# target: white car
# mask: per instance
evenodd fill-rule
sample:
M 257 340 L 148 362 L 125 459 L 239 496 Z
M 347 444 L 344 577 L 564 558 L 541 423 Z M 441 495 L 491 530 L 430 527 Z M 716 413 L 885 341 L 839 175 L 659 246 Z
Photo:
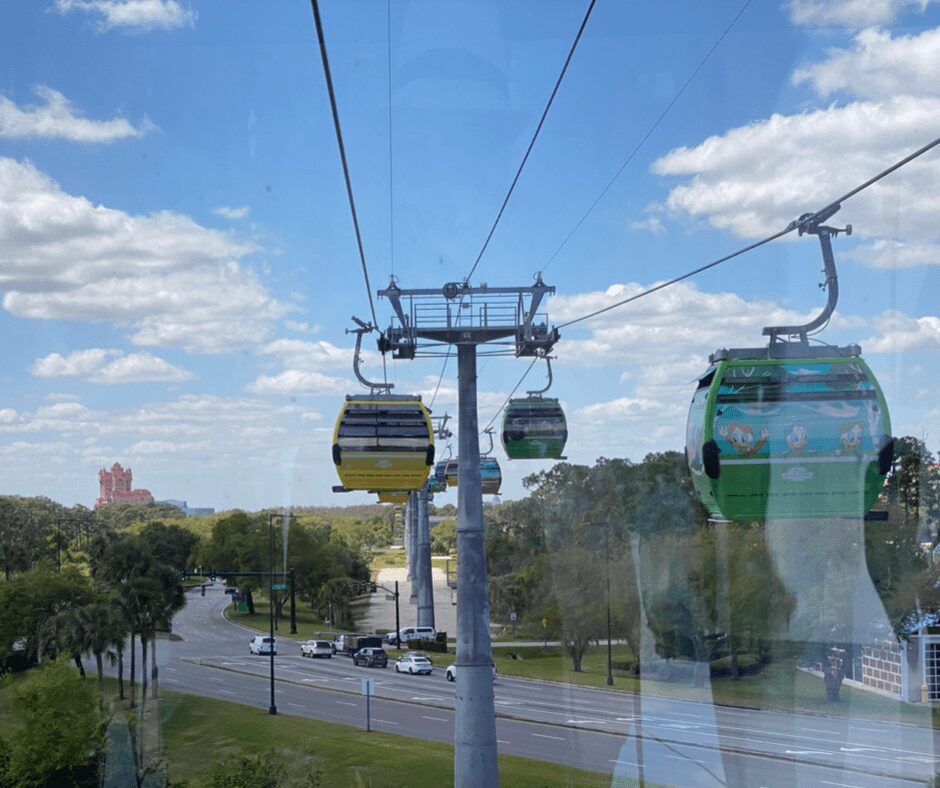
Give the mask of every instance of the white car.
M 259 635 L 253 637 L 249 642 L 249 654 L 267 655 L 277 654 L 277 647 L 276 638 Z
M 419 674 L 431 674 L 433 670 L 433 666 L 431 661 L 425 654 L 407 652 L 398 659 L 395 664 L 395 671 L 398 673 Z
M 445 676 L 448 681 L 453 682 L 456 680 L 457 672 L 457 666 L 454 664 L 450 664 L 445 671 Z M 492 676 L 494 683 L 497 675 L 497 670 L 494 663 L 492 663 Z
M 304 657 L 316 658 L 320 657 L 331 658 L 333 651 L 333 645 L 330 641 L 324 640 L 309 640 L 301 643 L 301 656 Z

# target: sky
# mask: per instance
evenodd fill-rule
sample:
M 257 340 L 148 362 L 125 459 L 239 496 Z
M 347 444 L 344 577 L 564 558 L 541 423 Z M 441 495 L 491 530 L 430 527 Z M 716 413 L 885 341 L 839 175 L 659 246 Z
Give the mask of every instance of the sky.
M 95 503 L 98 470 L 120 461 L 153 496 L 217 508 L 353 504 L 371 499 L 365 494 L 337 495 L 329 444 L 343 395 L 361 392 L 352 374 L 351 316 L 370 317 L 309 3 L 212 0 L 7 0 L 0 40 L 0 494 L 44 495 L 68 505 Z M 931 0 L 671 0 L 645 4 L 598 0 L 544 126 L 472 282 L 524 287 L 538 271 L 558 292 L 546 305 L 551 323 L 566 322 L 735 250 L 821 207 L 940 134 L 940 4 Z M 393 273 L 401 287 L 438 287 L 464 278 L 481 250 L 585 13 L 587 0 L 321 0 L 322 16 L 372 289 L 384 287 Z M 681 448 L 693 384 L 715 348 L 761 346 L 761 326 L 810 317 L 823 305 L 818 241 L 793 234 L 682 283 L 561 332 L 551 393 L 562 400 L 569 418 L 568 461 L 589 464 L 602 456 L 641 460 L 649 452 Z M 841 291 L 838 311 L 821 339 L 833 344 L 859 343 L 885 391 L 896 435 L 916 435 L 937 451 L 938 414 L 940 152 L 925 156 L 847 202 L 830 223 L 855 229 L 834 242 Z M 436 415 L 456 414 L 456 365 L 435 359 L 388 362 L 396 393 L 421 393 Z M 525 359 L 481 359 L 478 384 L 481 427 L 491 421 L 530 363 Z M 499 447 L 505 499 L 525 496 L 522 479 L 550 464 L 507 460 Z M 368 338 L 364 372 L 380 377 L 381 358 Z M 542 387 L 546 373 L 539 363 L 519 389 Z M 392 316 L 387 300 L 375 303 L 383 329 Z

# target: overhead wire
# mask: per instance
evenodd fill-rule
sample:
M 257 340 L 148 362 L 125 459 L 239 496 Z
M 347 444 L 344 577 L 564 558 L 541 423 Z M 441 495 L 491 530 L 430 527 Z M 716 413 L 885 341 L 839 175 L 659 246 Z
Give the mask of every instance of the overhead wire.
M 515 188 L 556 96 L 597 0 L 590 0 L 589 4 L 570 49 L 531 139 L 494 221 L 478 255 L 465 279 L 469 280 L 472 276 L 486 251 Z
M 464 281 L 469 281 L 480 263 L 497 228 L 536 142 L 566 73 L 582 35 L 596 3 L 596 0 L 590 0 L 589 4 L 553 88 L 530 141 L 502 202 L 494 221 L 474 262 Z M 429 405 L 433 406 L 439 392 L 446 369 L 451 356 L 449 349 Z
M 555 328 L 560 329 L 597 316 L 666 288 L 750 251 L 808 225 L 818 216 L 825 214 L 899 169 L 940 145 L 940 136 L 931 141 L 828 204 L 819 210 L 793 221 L 784 229 L 709 263 L 615 303 L 577 318 L 562 323 Z M 495 422 L 534 365 L 539 357 L 535 357 L 500 408 L 487 425 L 487 428 Z M 823 341 L 813 337 L 814 341 Z
M 390 249 L 390 275 L 394 279 L 395 255 L 394 212 L 393 163 L 393 122 L 392 99 L 392 61 L 391 38 L 391 0 L 387 0 L 387 73 L 388 129 L 389 197 L 389 227 Z
M 631 151 L 626 159 L 549 258 L 541 270 L 543 274 L 612 187 L 643 146 L 653 134 L 699 73 L 750 5 L 753 0 L 747 0 L 696 66 L 681 87 L 675 94 L 654 122 Z
M 378 321 L 368 271 L 360 227 L 353 191 L 333 82 L 331 72 L 318 0 L 310 0 L 315 23 L 323 70 L 330 104 L 333 123 L 339 151 L 347 195 L 354 228 L 360 262 L 372 319 L 372 325 L 378 329 Z M 387 384 L 387 372 L 385 358 L 383 353 L 383 373 Z
M 939 145 L 940 137 L 938 137 L 828 204 L 819 210 L 793 221 L 783 229 L 720 258 L 612 304 L 560 324 L 555 328 L 560 329 L 600 315 L 678 283 L 773 241 L 812 223 L 815 217 L 825 214 L 902 167 Z

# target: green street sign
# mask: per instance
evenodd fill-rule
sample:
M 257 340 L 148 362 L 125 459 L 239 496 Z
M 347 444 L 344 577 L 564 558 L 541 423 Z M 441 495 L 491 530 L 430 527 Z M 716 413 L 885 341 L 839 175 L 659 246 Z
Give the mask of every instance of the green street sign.
M 287 584 L 282 583 L 278 583 L 271 586 L 272 590 L 287 590 L 288 586 Z

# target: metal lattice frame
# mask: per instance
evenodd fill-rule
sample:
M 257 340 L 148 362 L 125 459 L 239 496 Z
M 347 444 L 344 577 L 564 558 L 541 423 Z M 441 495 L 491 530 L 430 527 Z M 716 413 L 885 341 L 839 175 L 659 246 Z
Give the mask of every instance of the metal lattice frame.
M 388 288 L 378 291 L 378 296 L 389 299 L 395 315 L 391 325 L 379 341 L 379 349 L 383 352 L 391 352 L 395 358 L 406 359 L 435 354 L 417 342 L 422 339 L 438 345 L 485 344 L 507 339 L 516 356 L 534 356 L 549 352 L 559 337 L 557 330 L 549 327 L 546 315 L 538 311 L 544 297 L 555 293 L 555 288 L 544 284 L 539 276 L 534 285 L 527 287 L 490 287 L 484 284 L 474 287 L 466 283 L 449 283 L 440 289 L 402 289 L 393 281 Z

